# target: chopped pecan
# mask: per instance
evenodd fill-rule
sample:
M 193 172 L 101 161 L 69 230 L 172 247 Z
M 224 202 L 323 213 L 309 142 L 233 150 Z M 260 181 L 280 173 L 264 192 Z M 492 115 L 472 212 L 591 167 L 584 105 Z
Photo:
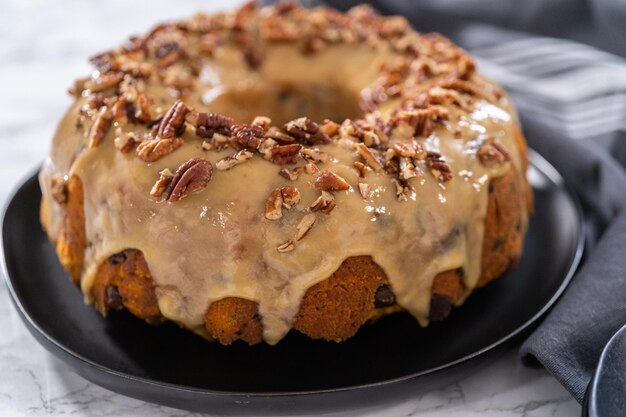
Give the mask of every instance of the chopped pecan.
M 168 187 L 167 197 L 167 201 L 172 203 L 180 200 L 185 197 L 206 187 L 212 176 L 212 166 L 210 162 L 200 158 L 191 158 L 177 169 Z
M 394 183 L 395 189 L 396 194 L 398 201 L 407 201 L 408 199 L 407 194 L 410 190 L 410 187 L 403 181 L 394 178 L 392 181 Z
M 276 220 L 282 217 L 282 212 L 283 200 L 281 190 L 280 188 L 275 188 L 267 199 L 266 202 L 264 215 L 266 219 L 271 220 Z
M 263 141 L 265 133 L 265 131 L 262 127 L 258 125 L 248 124 L 240 124 L 232 126 L 232 131 L 238 144 L 247 149 L 253 151 L 257 149 Z
M 411 178 L 417 177 L 419 175 L 411 159 L 407 157 L 399 157 L 399 166 L 400 172 L 399 177 L 403 180 L 408 180 Z
M 297 231 L 296 240 L 298 241 L 302 239 L 306 235 L 316 222 L 316 215 L 313 213 L 307 213 L 301 220 L 297 226 Z
M 282 253 L 287 252 L 293 251 L 295 248 L 295 242 L 291 239 L 290 239 L 285 242 L 277 246 L 277 250 Z
M 490 138 L 484 142 L 479 150 L 477 155 L 481 164 L 487 167 L 498 165 L 510 160 L 510 155 L 504 146 L 500 142 L 493 138 Z
M 261 127 L 264 131 L 267 131 L 271 124 L 271 120 L 269 117 L 263 116 L 256 116 L 252 122 L 251 124 L 257 126 Z
M 56 175 L 51 178 L 50 187 L 50 192 L 52 197 L 57 203 L 61 205 L 65 205 L 67 201 L 67 182 L 64 176 Z
M 322 190 L 327 191 L 339 191 L 348 190 L 350 187 L 348 183 L 343 178 L 332 172 L 328 170 L 323 170 L 320 175 L 315 181 L 315 187 Z
M 205 139 L 211 139 L 215 133 L 217 133 L 228 136 L 232 127 L 234 120 L 230 117 L 215 113 L 205 113 L 192 110 L 186 116 L 186 121 L 196 128 L 196 135 Z
M 164 115 L 157 130 L 156 136 L 161 139 L 168 139 L 181 136 L 183 134 L 185 126 L 185 117 L 189 110 L 187 106 L 180 100 L 177 100 Z
M 282 198 L 282 203 L 285 208 L 290 208 L 301 200 L 301 196 L 300 192 L 296 187 L 290 186 L 282 186 L 280 190 Z
M 419 157 L 423 154 L 423 148 L 416 140 L 412 140 L 408 142 L 399 142 L 394 144 L 391 148 L 394 153 L 400 156 L 405 157 L 410 157 L 414 158 Z
M 435 123 L 445 121 L 448 117 L 448 110 L 444 107 L 438 105 L 434 105 L 425 109 L 420 109 L 402 110 L 396 115 L 392 117 L 392 124 L 397 125 L 400 123 L 406 123 L 414 129 L 414 136 L 429 136 L 433 131 Z
M 329 153 L 321 151 L 316 148 L 303 148 L 301 151 L 302 154 L 316 162 L 326 163 L 331 161 L 332 157 Z
M 308 174 L 314 174 L 319 172 L 320 171 L 319 168 L 315 162 L 308 162 L 304 167 L 304 171 Z
M 364 199 L 367 199 L 369 196 L 370 189 L 370 185 L 366 183 L 358 183 L 359 192 Z
M 254 154 L 247 150 L 243 149 L 238 151 L 234 154 L 226 157 L 218 161 L 216 165 L 217 170 L 228 170 L 252 158 Z
M 373 171 L 372 168 L 358 161 L 355 161 L 353 165 L 357 170 L 361 178 L 364 178 L 367 173 Z
M 117 72 L 112 73 L 108 73 L 102 74 L 97 78 L 86 81 L 85 87 L 92 92 L 102 91 L 106 89 L 112 87 L 116 87 L 122 80 L 125 74 Z
M 311 211 L 315 212 L 316 211 L 321 211 L 328 214 L 335 208 L 336 204 L 335 200 L 332 194 L 326 191 L 322 191 L 321 194 L 310 206 Z
M 154 197 L 160 198 L 167 189 L 173 178 L 174 175 L 167 167 L 159 172 L 159 179 L 155 183 L 151 189 L 150 194 Z
M 140 142 L 137 138 L 136 134 L 132 131 L 126 132 L 122 128 L 118 127 L 115 132 L 115 136 L 114 143 L 115 147 L 123 153 L 128 153 Z
M 207 141 L 203 141 L 201 147 L 204 151 L 208 151 L 214 149 L 214 148 L 213 144 Z
M 278 128 L 274 126 L 270 126 L 265 134 L 266 137 L 278 140 L 282 142 L 293 142 L 295 138 L 285 133 Z
M 318 124 L 305 117 L 301 117 L 285 124 L 283 128 L 296 139 L 302 142 L 315 145 L 329 143 L 330 139 L 320 128 Z
M 282 168 L 278 173 L 279 173 L 279 175 L 286 179 L 293 181 L 297 180 L 299 176 L 300 172 L 300 170 L 294 170 L 292 171 L 286 168 Z
M 431 173 L 439 180 L 443 182 L 450 181 L 453 177 L 452 171 L 447 163 L 440 153 L 436 152 L 427 152 L 426 156 L 426 160 L 427 166 L 431 169 Z
M 339 133 L 340 125 L 337 123 L 331 120 L 325 119 L 320 126 L 320 130 L 329 137 L 335 136 L 335 135 Z
M 148 123 L 152 120 L 153 116 L 151 109 L 151 100 L 147 96 L 143 94 L 139 94 L 137 98 L 135 109 L 135 113 L 134 115 L 135 119 L 143 123 Z
M 149 163 L 154 162 L 162 157 L 171 153 L 184 144 L 184 139 L 177 137 L 167 139 L 157 139 L 145 141 L 140 143 L 136 151 L 139 158 L 145 162 Z
M 378 158 L 374 155 L 373 151 L 364 144 L 360 142 L 357 146 L 358 152 L 368 165 L 377 172 L 382 172 L 384 167 Z
M 112 115 L 107 107 L 103 106 L 99 110 L 95 117 L 94 121 L 89 134 L 89 148 L 93 148 L 98 146 L 102 141 L 108 132 L 112 124 Z
M 302 145 L 298 144 L 288 144 L 286 145 L 281 145 L 273 147 L 270 151 L 270 159 L 275 163 L 280 165 L 289 164 L 295 164 L 300 151 L 302 149 Z

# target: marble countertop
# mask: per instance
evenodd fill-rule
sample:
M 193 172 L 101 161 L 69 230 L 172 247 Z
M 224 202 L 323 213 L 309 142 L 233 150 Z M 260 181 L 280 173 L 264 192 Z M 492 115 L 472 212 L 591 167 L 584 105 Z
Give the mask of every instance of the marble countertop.
M 74 0 L 58 0 L 52 3 L 42 0 L 0 0 L 0 151 L 0 205 L 4 206 L 12 190 L 24 176 L 40 163 L 46 154 L 57 122 L 71 101 L 66 92 L 75 77 L 90 72 L 87 57 L 121 42 L 130 34 L 145 31 L 156 22 L 187 16 L 198 10 L 209 11 L 231 7 L 234 2 L 226 0 L 201 1 L 197 0 L 181 2 L 157 0 L 91 2 Z M 85 380 L 44 350 L 27 331 L 9 300 L 6 286 L 0 285 L 0 415 L 7 417 L 20 416 L 60 416 L 64 415 L 93 416 L 121 415 L 126 416 L 190 416 L 195 414 L 143 402 L 110 392 Z M 408 416 L 476 416 L 489 417 L 520 416 L 531 417 L 548 416 L 563 417 L 580 415 L 580 407 L 556 381 L 543 370 L 524 368 L 517 359 L 514 349 L 479 372 L 452 385 L 383 409 L 352 414 L 383 417 Z

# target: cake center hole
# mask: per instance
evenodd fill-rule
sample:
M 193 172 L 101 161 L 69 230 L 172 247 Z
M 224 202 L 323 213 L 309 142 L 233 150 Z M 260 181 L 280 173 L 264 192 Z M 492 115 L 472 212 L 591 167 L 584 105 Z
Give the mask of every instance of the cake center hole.
M 266 116 L 271 118 L 274 125 L 281 125 L 291 120 L 305 116 L 316 122 L 328 119 L 340 122 L 347 118 L 359 118 L 362 113 L 357 95 L 339 86 L 326 84 L 277 84 L 272 86 L 255 86 L 250 88 L 240 89 L 231 88 L 224 91 L 212 98 L 205 97 L 204 101 L 211 111 L 231 116 L 239 123 L 249 123 L 257 116 Z

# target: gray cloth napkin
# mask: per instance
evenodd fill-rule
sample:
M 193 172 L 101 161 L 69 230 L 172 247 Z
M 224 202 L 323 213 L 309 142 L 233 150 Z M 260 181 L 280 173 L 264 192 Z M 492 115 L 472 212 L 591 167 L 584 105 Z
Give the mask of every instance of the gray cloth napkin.
M 452 38 L 477 58 L 479 69 L 508 89 L 517 105 L 530 146 L 549 160 L 559 171 L 581 200 L 584 212 L 587 236 L 585 261 L 560 301 L 541 325 L 522 345 L 521 353 L 526 363 L 539 362 L 568 389 L 577 400 L 581 401 L 602 349 L 609 339 L 626 321 L 626 60 L 616 54 L 626 55 L 626 3 L 618 0 L 536 0 L 525 2 L 514 0 L 379 0 L 369 2 L 383 14 L 400 14 L 406 16 L 418 31 L 437 31 Z M 325 4 L 345 10 L 359 1 L 327 0 Z

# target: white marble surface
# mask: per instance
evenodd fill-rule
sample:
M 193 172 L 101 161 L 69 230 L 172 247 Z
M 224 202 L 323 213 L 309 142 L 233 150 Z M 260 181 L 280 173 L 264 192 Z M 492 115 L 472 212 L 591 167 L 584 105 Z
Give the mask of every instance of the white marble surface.
M 197 10 L 212 10 L 224 8 L 234 3 L 227 0 L 212 1 L 118 0 L 105 2 L 70 0 L 0 0 L 0 205 L 4 205 L 13 187 L 44 158 L 57 120 L 71 101 L 65 92 L 75 77 L 89 72 L 87 57 L 125 39 L 126 35 L 143 31 L 158 21 L 187 16 Z M 30 336 L 9 300 L 5 285 L 0 285 L 0 415 L 8 417 L 19 416 L 59 416 L 66 415 L 89 416 L 189 416 L 195 414 L 147 403 L 116 394 L 88 382 L 50 355 Z M 551 416 L 565 417 L 580 415 L 580 407 L 557 382 L 544 371 L 524 368 L 517 361 L 515 351 L 511 351 L 499 360 L 477 373 L 450 386 L 384 409 L 352 414 L 372 416 L 480 416 L 485 417 L 524 416 L 528 417 Z

